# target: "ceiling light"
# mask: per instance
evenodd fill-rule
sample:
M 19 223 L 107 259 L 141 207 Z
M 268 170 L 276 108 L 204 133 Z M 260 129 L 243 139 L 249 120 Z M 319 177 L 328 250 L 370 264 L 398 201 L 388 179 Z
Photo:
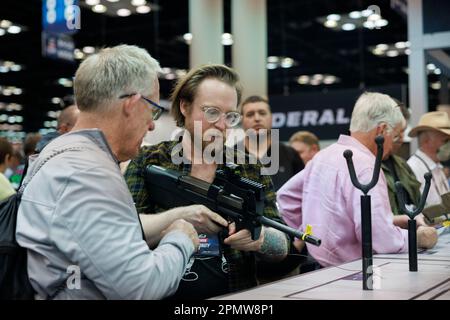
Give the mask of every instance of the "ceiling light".
M 146 0 L 132 0 L 131 3 L 133 6 L 137 6 L 136 7 L 145 5 L 147 3 Z
M 431 85 L 430 85 L 432 89 L 436 90 L 440 90 L 441 86 L 441 83 L 439 82 L 433 82 L 435 83 L 431 83 Z
M 193 36 L 191 33 L 185 33 L 183 36 L 184 40 L 188 41 L 191 40 L 192 40 Z
M 85 1 L 87 5 L 91 5 L 92 6 L 98 5 L 100 2 L 100 0 L 87 0 Z
M 12 22 L 8 20 L 2 20 L 0 23 L 0 27 L 5 29 L 9 28 L 12 24 Z
M 167 67 L 163 67 L 161 70 L 161 71 L 163 74 L 167 74 L 171 72 L 171 69 Z
M 3 36 L 6 32 L 4 29 L 0 28 L 0 36 Z
M 0 66 L 0 73 L 7 73 L 9 70 L 9 68 L 4 66 Z
M 166 81 L 167 80 L 174 80 L 176 78 L 175 74 L 171 73 L 167 74 L 165 76 Z
M 378 55 L 380 56 L 384 54 L 384 50 L 377 48 L 376 48 L 372 50 L 372 52 L 374 55 Z
M 405 43 L 406 47 L 410 47 L 410 41 L 406 41 Z
M 378 44 L 376 45 L 376 49 L 383 50 L 383 51 L 388 49 L 390 47 L 386 44 L 385 44 L 381 43 L 383 44 Z
M 346 31 L 350 31 L 355 29 L 356 28 L 355 24 L 351 23 L 346 23 L 342 25 L 342 30 Z
M 8 96 L 10 96 L 12 94 L 12 90 L 7 88 L 3 89 L 3 95 Z
M 57 116 L 57 112 L 53 111 L 48 111 L 47 114 L 47 116 L 53 118 L 57 118 L 58 114 Z
M 12 92 L 14 95 L 18 95 L 22 94 L 23 90 L 19 88 L 14 88 L 12 91 Z
M 365 21 L 363 24 L 363 26 L 369 29 L 371 29 L 375 28 L 375 23 L 373 21 L 367 20 L 369 21 Z
M 73 83 L 70 79 L 64 78 L 59 78 L 58 80 L 58 84 L 59 84 L 65 87 L 72 87 Z
M 74 51 L 74 55 L 75 59 L 79 59 L 79 60 L 84 58 L 84 53 L 79 49 L 75 49 Z
M 185 76 L 187 73 L 187 71 L 183 69 L 177 69 L 175 72 L 176 76 L 180 78 L 181 77 Z
M 8 32 L 12 34 L 16 34 L 20 33 L 22 29 L 21 28 L 21 27 L 14 25 L 10 26 L 7 30 L 7 32 Z
M 300 84 L 307 84 L 309 81 L 309 76 L 305 75 L 302 75 L 298 77 L 297 82 Z
M 336 21 L 334 20 L 327 20 L 324 22 L 324 26 L 328 28 L 333 28 L 337 26 L 338 25 Z
M 184 41 L 185 39 L 185 43 L 189 45 L 189 43 L 190 45 L 193 38 L 193 35 L 190 33 L 186 33 L 183 36 Z
M 267 63 L 266 67 L 268 68 L 266 69 L 272 70 L 277 68 L 277 64 L 273 63 Z
M 391 57 L 395 57 L 399 55 L 399 52 L 396 50 L 389 50 L 386 52 L 386 56 Z
M 323 82 L 325 84 L 332 84 L 336 82 L 337 81 L 337 77 L 336 77 L 332 75 L 328 75 L 324 77 Z
M 116 12 L 118 16 L 125 17 L 130 15 L 131 13 L 131 11 L 130 10 L 125 8 L 120 8 L 122 9 L 117 10 L 117 12 Z
M 433 74 L 440 75 L 441 74 L 441 70 L 438 68 L 436 68 L 433 72 L 435 73 Z
M 436 66 L 432 63 L 428 63 L 430 64 L 426 64 L 428 65 L 426 66 L 428 70 L 432 71 L 436 69 Z
M 316 79 L 312 79 L 310 82 L 310 84 L 316 86 L 321 84 L 321 81 Z
M 289 68 L 293 66 L 294 65 L 294 61 L 293 59 L 289 57 L 286 57 L 282 59 L 281 63 L 281 67 L 284 68 Z
M 403 49 L 406 48 L 406 43 L 404 42 L 396 42 L 395 45 L 395 47 L 399 49 Z
M 409 55 L 411 53 L 411 49 L 407 48 L 408 49 L 404 49 L 406 50 L 404 51 L 406 55 Z
M 373 13 L 368 17 L 367 18 L 367 19 L 372 21 L 376 21 L 382 18 L 381 17 L 379 14 Z
M 367 17 L 369 17 L 372 13 L 373 15 L 373 11 L 371 10 L 366 9 L 366 10 L 361 11 L 362 16 Z
M 121 0 L 108 0 L 106 1 L 113 3 L 118 2 Z
M 52 103 L 55 104 L 59 104 L 61 102 L 61 98 L 57 97 L 53 97 L 51 100 Z
M 349 17 L 353 19 L 357 19 L 361 18 L 362 15 L 360 11 L 353 11 L 349 13 Z
M 9 103 L 11 104 L 7 104 L 5 108 L 0 108 L 1 109 L 6 109 L 6 111 L 18 111 L 22 110 L 22 106 L 18 104 L 14 103 Z M 2 104 L 3 103 L 0 103 L 0 107 Z
M 21 70 L 22 69 L 21 65 L 15 64 L 11 66 L 10 69 L 12 71 L 16 71 L 16 72 Z
M 270 56 L 267 58 L 267 62 L 270 63 L 278 63 L 279 61 L 279 57 L 275 56 Z
M 141 14 L 145 14 L 150 12 L 151 11 L 151 7 L 143 5 L 144 6 L 139 6 L 136 8 L 136 12 Z
M 232 45 L 233 43 L 232 35 L 229 33 L 225 33 L 223 34 L 222 35 L 222 39 L 221 41 L 222 45 Z
M 314 74 L 312 77 L 313 81 L 314 80 L 322 81 L 323 77 L 323 75 L 321 74 Z
M 341 16 L 337 14 L 331 14 L 327 16 L 327 19 L 330 20 L 339 21 L 341 18 Z
M 83 47 L 82 51 L 87 54 L 93 54 L 95 52 L 95 48 L 92 46 L 87 46 Z
M 107 11 L 107 7 L 101 4 L 97 4 L 99 5 L 96 5 L 92 7 L 92 11 L 96 12 L 97 13 L 103 13 Z
M 385 19 L 381 19 L 376 21 L 375 22 L 375 26 L 379 28 L 382 27 L 386 26 L 388 25 L 388 21 Z

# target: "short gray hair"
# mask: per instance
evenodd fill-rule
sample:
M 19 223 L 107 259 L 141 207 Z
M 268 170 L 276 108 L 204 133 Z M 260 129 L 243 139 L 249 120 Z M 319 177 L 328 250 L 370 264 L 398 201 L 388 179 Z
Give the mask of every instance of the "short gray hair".
M 124 45 L 121 45 L 110 48 L 104 48 L 100 52 L 89 57 L 82 62 L 75 74 L 74 89 L 76 103 L 81 111 L 95 111 L 102 110 L 123 94 L 139 93 L 143 95 L 152 95 L 155 88 L 154 84 L 161 69 L 159 63 L 153 58 L 149 54 L 146 50 L 136 46 Z
M 396 102 L 388 95 L 374 92 L 364 92 L 358 99 L 353 110 L 350 125 L 350 132 L 368 132 L 377 127 L 378 124 L 385 123 L 390 126 L 389 131 L 399 124 L 404 124 L 405 120 Z

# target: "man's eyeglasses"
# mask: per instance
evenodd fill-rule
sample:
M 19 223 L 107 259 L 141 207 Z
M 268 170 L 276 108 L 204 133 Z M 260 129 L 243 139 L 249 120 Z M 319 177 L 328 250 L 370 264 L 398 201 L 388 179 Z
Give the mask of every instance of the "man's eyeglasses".
M 205 119 L 210 123 L 214 123 L 218 121 L 221 117 L 223 114 L 225 118 L 225 124 L 229 127 L 234 127 L 240 122 L 241 116 L 238 112 L 233 112 L 235 111 L 224 113 L 219 109 L 215 107 L 205 107 L 201 109 L 203 111 L 205 115 Z
M 390 124 L 386 122 L 386 123 L 390 129 L 390 130 L 389 134 L 391 135 L 393 143 L 397 144 L 400 143 L 401 140 L 403 135 L 403 132 L 397 133 L 399 132 L 395 132 L 395 130 L 395 128 Z M 394 132 L 395 133 L 395 137 L 394 134 Z
M 146 98 L 141 95 L 141 98 L 147 102 L 151 105 L 152 117 L 153 120 L 158 120 L 161 115 L 165 110 L 163 107 L 151 100 L 147 98 Z M 119 100 L 120 99 L 131 97 L 137 94 L 138 93 L 135 93 L 131 94 L 126 94 L 119 96 Z

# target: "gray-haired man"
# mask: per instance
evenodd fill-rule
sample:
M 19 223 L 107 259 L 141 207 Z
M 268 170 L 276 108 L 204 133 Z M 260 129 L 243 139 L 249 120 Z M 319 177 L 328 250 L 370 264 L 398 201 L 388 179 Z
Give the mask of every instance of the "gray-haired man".
M 198 237 L 192 225 L 183 220 L 177 220 L 161 229 L 162 238 L 154 251 L 150 250 L 145 240 L 150 234 L 144 229 L 152 217 L 143 217 L 143 231 L 131 196 L 117 164 L 136 156 L 146 131 L 154 129 L 154 121 L 160 116 L 161 108 L 156 104 L 159 100 L 159 86 L 157 74 L 160 69 L 159 64 L 144 50 L 134 46 L 121 45 L 113 48 L 108 48 L 86 59 L 77 70 L 74 82 L 75 97 L 80 111 L 79 119 L 72 131 L 50 142 L 31 166 L 26 181 L 31 180 L 25 189 L 19 210 L 16 233 L 19 244 L 28 249 L 28 271 L 30 280 L 39 298 L 76 299 L 155 299 L 167 296 L 176 290 L 187 263 L 198 245 Z

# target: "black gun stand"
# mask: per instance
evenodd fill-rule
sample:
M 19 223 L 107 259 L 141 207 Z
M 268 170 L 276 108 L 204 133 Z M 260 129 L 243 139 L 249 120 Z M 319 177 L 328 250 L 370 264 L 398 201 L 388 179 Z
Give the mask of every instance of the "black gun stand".
M 415 216 L 419 214 L 424 209 L 425 203 L 430 187 L 432 175 L 429 172 L 424 175 L 425 183 L 423 194 L 421 196 L 420 202 L 418 206 L 415 210 L 411 211 L 406 208 L 406 203 L 405 198 L 404 189 L 400 181 L 396 181 L 395 185 L 400 212 L 407 215 L 410 219 L 408 221 L 408 243 L 409 265 L 409 271 L 418 271 L 417 254 L 417 238 L 416 223 Z
M 355 187 L 363 192 L 361 199 L 361 221 L 362 243 L 362 261 L 363 283 L 363 290 L 373 290 L 372 266 L 373 262 L 372 249 L 372 239 L 371 216 L 371 197 L 367 193 L 377 184 L 379 176 L 383 151 L 384 136 L 378 136 L 374 139 L 377 145 L 377 153 L 374 168 L 372 179 L 369 184 L 364 185 L 360 184 L 357 178 L 352 160 L 352 156 L 353 154 L 351 150 L 345 150 L 343 154 L 347 162 L 350 176 L 352 183 Z

